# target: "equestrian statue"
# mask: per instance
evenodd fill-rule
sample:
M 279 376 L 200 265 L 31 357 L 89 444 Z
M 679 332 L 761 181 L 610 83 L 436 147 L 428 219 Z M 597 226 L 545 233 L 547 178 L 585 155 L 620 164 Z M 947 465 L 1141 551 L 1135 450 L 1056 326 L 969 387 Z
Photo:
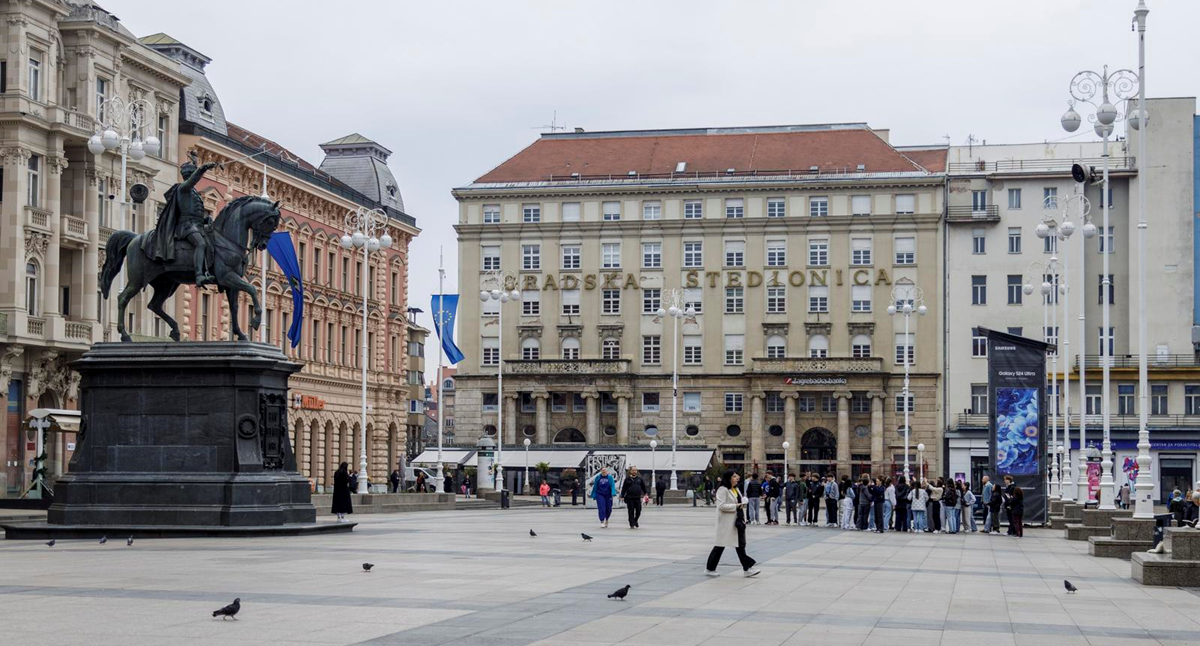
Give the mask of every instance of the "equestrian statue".
M 227 297 L 231 315 L 232 335 L 239 340 L 247 340 L 238 323 L 239 291 L 248 294 L 253 302 L 252 329 L 261 325 L 262 309 L 258 292 L 244 277 L 251 251 L 265 249 L 280 220 L 279 202 L 256 196 L 239 197 L 227 204 L 213 220 L 208 217 L 195 186 L 207 171 L 217 166 L 214 162 L 197 166 L 196 154 L 189 153 L 190 160 L 179 167 L 183 180 L 168 189 L 154 230 L 139 234 L 129 231 L 113 231 L 106 245 L 106 258 L 101 275 L 101 292 L 106 300 L 114 280 L 124 264 L 128 281 L 118 296 L 117 328 L 122 342 L 132 341 L 125 327 L 125 311 L 130 300 L 148 285 L 155 289 L 147 308 L 170 326 L 170 338 L 180 341 L 179 324 L 161 307 L 180 285 L 194 284 L 200 287 L 212 284 Z

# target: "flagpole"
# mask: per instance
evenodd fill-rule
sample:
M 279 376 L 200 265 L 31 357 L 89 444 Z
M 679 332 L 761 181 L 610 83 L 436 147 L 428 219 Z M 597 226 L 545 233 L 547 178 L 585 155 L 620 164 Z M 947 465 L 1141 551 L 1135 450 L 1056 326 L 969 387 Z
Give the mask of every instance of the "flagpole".
M 438 410 L 437 417 L 438 444 L 436 480 L 440 491 L 444 488 L 444 477 L 442 460 L 444 417 L 443 403 L 444 395 L 444 385 L 442 379 L 444 348 L 443 344 L 445 320 L 443 316 L 444 298 L 444 278 L 445 274 L 444 267 L 443 248 L 439 246 L 439 293 L 436 330 L 438 336 L 437 401 Z

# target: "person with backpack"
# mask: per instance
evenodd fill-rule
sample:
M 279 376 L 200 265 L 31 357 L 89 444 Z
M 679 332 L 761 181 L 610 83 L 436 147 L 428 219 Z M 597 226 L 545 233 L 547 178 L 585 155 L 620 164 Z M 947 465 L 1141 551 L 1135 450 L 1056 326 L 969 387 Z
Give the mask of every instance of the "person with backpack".
M 746 521 L 748 525 L 760 524 L 760 502 L 762 495 L 762 485 L 759 479 L 758 473 L 753 473 L 750 480 L 746 485 L 746 497 L 747 501 L 746 512 Z

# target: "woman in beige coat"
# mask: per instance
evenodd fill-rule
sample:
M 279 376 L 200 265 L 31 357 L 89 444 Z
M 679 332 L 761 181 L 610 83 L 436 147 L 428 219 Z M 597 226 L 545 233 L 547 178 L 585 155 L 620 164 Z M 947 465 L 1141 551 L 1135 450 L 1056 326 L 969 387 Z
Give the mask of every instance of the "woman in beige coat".
M 753 577 L 759 574 L 759 570 L 753 568 L 756 561 L 747 555 L 745 549 L 745 530 L 746 526 L 744 509 L 748 503 L 739 490 L 740 475 L 732 470 L 728 470 L 722 475 L 721 484 L 716 493 L 716 506 L 718 512 L 716 530 L 716 542 L 707 560 L 706 571 L 707 576 L 718 576 L 716 569 L 725 548 L 734 547 L 743 569 L 745 578 Z

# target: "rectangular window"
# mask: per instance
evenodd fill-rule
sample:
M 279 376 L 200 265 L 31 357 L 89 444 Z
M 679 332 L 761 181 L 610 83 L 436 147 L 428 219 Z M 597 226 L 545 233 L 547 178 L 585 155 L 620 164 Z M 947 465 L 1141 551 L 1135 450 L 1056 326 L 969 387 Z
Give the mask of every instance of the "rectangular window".
M 1047 208 L 1052 209 L 1057 208 L 1057 187 L 1045 187 L 1043 190 L 1043 208 Z
M 855 340 L 861 342 L 856 342 L 852 343 L 852 358 L 867 358 L 871 357 L 871 345 L 868 338 L 865 343 L 860 341 L 857 336 Z
M 702 341 L 703 339 L 701 335 L 683 335 L 683 365 L 702 365 Z
M 684 219 L 701 219 L 703 216 L 703 208 L 701 200 L 684 200 Z
M 330 288 L 334 286 L 336 255 L 334 251 L 328 251 L 327 274 L 327 284 Z
M 826 413 L 837 413 L 837 399 L 830 395 L 821 395 L 821 412 Z
M 684 307 L 685 311 L 691 309 L 696 315 L 703 314 L 703 300 L 702 296 L 703 292 L 701 288 L 685 288 L 684 293 L 685 302 Z
M 650 269 L 655 268 L 661 268 L 662 264 L 662 243 L 657 242 L 651 243 L 642 243 L 642 267 Z
M 1189 384 L 1184 386 L 1185 404 L 1185 414 L 1191 416 L 1200 415 L 1200 385 L 1193 385 Z
M 989 414 L 988 403 L 988 384 L 971 384 L 971 414 L 984 415 Z
M 775 218 L 780 217 L 785 217 L 786 213 L 786 204 L 784 198 L 768 198 L 767 203 L 767 217 Z
M 900 394 L 896 396 L 895 407 L 895 412 L 902 413 L 906 411 L 910 413 L 915 412 L 915 397 L 911 394 Z
M 1115 227 L 1109 226 L 1106 234 L 1102 226 L 1099 229 L 1101 233 L 1098 240 L 1100 253 L 1113 253 L 1115 249 L 1114 240 L 1114 235 Z
M 767 341 L 767 359 L 781 359 L 786 358 L 787 354 L 786 340 L 778 336 L 770 336 Z
M 1151 415 L 1168 415 L 1168 384 L 1150 384 Z
M 870 413 L 870 399 L 865 393 L 857 392 L 851 394 L 851 413 Z
M 1103 209 L 1107 198 L 1107 203 L 1110 208 L 1113 206 L 1113 191 L 1110 186 L 1107 190 L 1098 190 L 1098 201 L 1097 208 Z
M 620 268 L 621 245 L 618 241 L 613 243 L 602 243 L 602 268 Z
M 895 333 L 895 351 L 894 360 L 897 365 L 903 365 L 907 362 L 910 366 L 915 364 L 915 333 Z
M 501 221 L 501 210 L 499 205 L 484 205 L 483 210 L 483 224 L 499 224 Z
M 643 336 L 643 353 L 642 360 L 643 364 L 652 365 L 657 365 L 661 363 L 661 337 L 656 335 L 651 335 L 647 336 Z
M 1023 336 L 1023 327 L 1016 327 L 1009 326 L 1007 329 L 1007 333 L 1014 336 Z
M 816 266 L 828 266 L 828 239 L 809 240 L 809 265 Z
M 1049 356 L 1054 356 L 1058 352 L 1059 328 L 1055 326 L 1045 326 L 1043 329 L 1043 338 L 1044 342 L 1053 346 L 1047 350 Z
M 739 219 L 744 217 L 744 201 L 740 198 L 727 198 L 725 201 L 725 208 L 726 218 L 735 219 Z
M 523 345 L 521 349 L 522 351 L 522 360 L 535 361 L 540 360 L 540 346 L 535 342 L 528 345 Z
M 660 394 L 656 392 L 642 392 L 642 412 L 649 412 L 656 413 L 660 411 Z
M 974 213 L 981 213 L 986 211 L 988 202 L 987 197 L 988 190 L 976 190 L 972 192 L 972 207 Z
M 986 254 L 986 232 L 982 229 L 974 229 L 972 233 L 972 253 L 976 255 Z
M 1058 239 L 1056 235 L 1049 235 L 1043 239 L 1043 249 L 1044 253 L 1058 253 Z
M 620 289 L 604 289 L 602 292 L 602 314 L 607 314 L 611 315 L 620 314 L 621 306 Z
M 1113 274 L 1108 274 L 1108 280 L 1107 289 L 1106 291 L 1105 279 L 1104 275 L 1098 275 L 1098 296 L 1099 304 L 1104 304 L 1105 292 L 1107 291 L 1108 304 L 1115 304 L 1115 282 Z
M 872 309 L 872 287 L 869 285 L 851 285 L 852 307 L 852 312 L 870 312 Z
M 602 203 L 602 219 L 605 221 L 619 221 L 621 218 L 620 202 L 614 201 L 607 201 Z
M 684 267 L 695 268 L 703 267 L 703 242 L 695 241 L 697 242 L 683 242 L 683 263 Z
M 744 352 L 744 335 L 724 335 L 725 365 L 730 366 L 742 365 Z
M 334 352 L 335 348 L 334 343 L 334 325 L 328 322 L 326 330 L 326 335 L 325 339 L 326 343 L 326 363 L 333 364 L 334 362 Z M 208 298 L 206 294 L 204 298 Z
M 896 206 L 895 210 L 897 214 L 911 214 L 915 213 L 915 196 L 911 194 L 900 194 L 895 197 Z
M 828 286 L 816 285 L 812 285 L 808 287 L 809 305 L 809 313 L 823 313 L 828 312 L 828 298 L 829 290 Z
M 28 63 L 29 91 L 29 98 L 34 101 L 41 101 L 41 52 L 30 48 L 30 57 Z
M 566 244 L 561 247 L 562 261 L 562 269 L 567 270 L 576 270 L 581 268 L 581 245 L 577 244 Z
M 536 410 L 536 405 L 532 396 L 528 393 L 521 393 L 520 398 L 520 404 L 521 412 L 526 413 L 534 413 Z
M 580 222 L 581 207 L 580 203 L 576 202 L 568 202 L 562 204 L 562 222 Z
M 1135 396 L 1135 390 L 1136 386 L 1133 384 L 1118 384 L 1118 415 L 1136 415 Z
M 725 290 L 725 314 L 740 314 L 744 313 L 744 293 L 742 287 L 727 287 Z
M 767 413 L 780 413 L 784 412 L 784 399 L 781 397 L 779 392 L 772 392 L 766 392 L 765 403 L 765 408 Z
M 1022 194 L 1020 188 L 1010 188 L 1007 193 L 1008 195 L 1008 209 L 1021 209 L 1021 198 Z
M 726 240 L 724 244 L 725 248 L 725 267 L 740 267 L 744 266 L 745 241 Z
M 727 392 L 725 395 L 725 413 L 739 413 L 743 412 L 743 394 L 735 392 Z
M 1050 287 L 1050 293 L 1043 295 L 1044 304 L 1057 304 L 1059 295 L 1059 276 L 1056 274 L 1043 274 L 1043 283 L 1049 283 Z
M 497 393 L 482 393 L 482 408 L 485 413 L 492 412 L 490 413 L 498 412 L 499 408 L 498 401 L 498 397 Z
M 872 264 L 872 252 L 873 242 L 871 238 L 851 238 L 851 264 L 861 266 Z
M 27 190 L 27 204 L 32 207 L 38 207 L 40 204 L 40 161 L 41 157 L 38 155 L 30 155 L 27 166 L 28 171 L 27 176 L 28 185 Z
M 481 246 L 482 260 L 482 269 L 485 271 L 492 271 L 499 270 L 501 266 L 500 261 L 500 246 Z
M 602 344 L 602 358 L 608 360 L 613 360 L 620 359 L 620 346 L 619 342 L 616 338 L 608 337 L 610 338 L 605 338 Z
M 778 314 L 782 313 L 786 313 L 786 287 L 782 286 L 767 287 L 766 306 L 766 310 L 769 314 L 774 313 Z
M 493 299 L 489 299 L 481 304 L 481 315 L 486 316 L 498 316 L 500 311 L 500 301 Z
M 643 203 L 643 220 L 661 220 L 661 202 L 657 200 L 652 201 L 647 201 Z
M 522 270 L 540 270 L 540 244 L 528 244 L 522 246 Z
M 899 237 L 895 239 L 895 264 L 900 265 L 911 265 L 915 264 L 915 238 L 911 237 Z
M 1013 254 L 1020 254 L 1022 251 L 1022 242 L 1021 227 L 1010 227 L 1008 230 L 1008 253 Z
M 109 97 L 110 80 L 98 76 L 96 79 L 96 96 L 97 116 L 103 121 L 105 116 L 103 112 L 104 103 Z
M 526 223 L 536 223 L 540 222 L 541 213 L 540 209 L 540 205 L 532 204 L 526 204 L 522 206 L 523 222 Z
M 1007 275 L 1007 301 L 1009 305 L 1021 305 L 1023 302 L 1023 277 L 1020 275 Z
M 871 214 L 871 196 L 867 195 L 854 195 L 851 200 L 851 205 L 852 209 L 851 214 L 857 216 L 866 216 Z
M 987 301 L 987 277 L 982 275 L 973 275 L 971 278 L 972 292 L 972 305 L 985 305 Z
M 979 358 L 987 358 L 987 338 L 984 336 L 979 334 L 977 328 L 972 328 L 972 357 Z
M 697 413 L 701 412 L 701 393 L 697 392 L 685 392 L 683 395 L 683 412 L 688 413 Z
M 816 412 L 816 401 L 814 396 L 810 395 L 802 395 L 797 398 L 797 411 L 803 413 L 809 413 Z
M 828 216 L 828 197 L 811 197 L 809 200 L 810 217 L 823 217 Z
M 1103 415 L 1102 387 L 1099 385 L 1088 385 L 1086 389 L 1085 399 L 1086 415 Z
M 648 288 L 643 290 L 643 307 L 642 314 L 655 315 L 661 306 L 661 289 L 657 288 Z
M 1098 330 L 1098 336 L 1101 352 L 1104 353 L 1107 346 L 1106 357 L 1113 357 L 1114 345 L 1114 327 L 1109 327 L 1107 337 L 1102 326 Z
M 787 265 L 787 247 L 786 240 L 768 240 L 766 243 L 766 264 L 770 267 L 782 267 Z
M 562 316 L 579 316 L 581 312 L 580 307 L 581 292 L 577 289 L 572 290 L 562 290 L 561 294 Z

